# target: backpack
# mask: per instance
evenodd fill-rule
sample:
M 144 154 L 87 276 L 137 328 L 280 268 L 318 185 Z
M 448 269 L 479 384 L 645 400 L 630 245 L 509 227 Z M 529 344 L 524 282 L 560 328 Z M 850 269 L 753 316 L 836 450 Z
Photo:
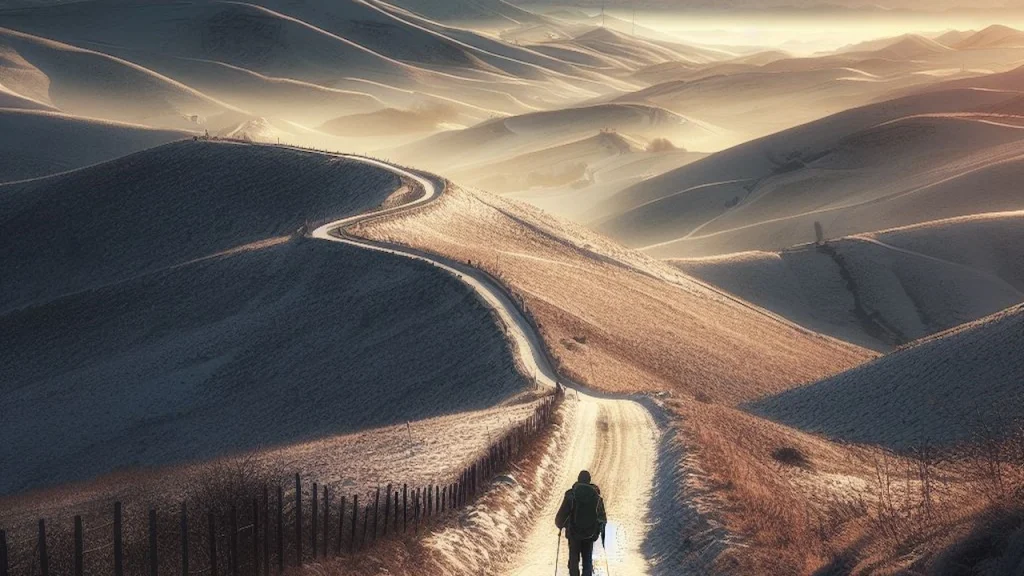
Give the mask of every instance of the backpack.
M 598 517 L 598 507 L 601 497 L 595 487 L 590 484 L 576 483 L 571 490 L 573 497 L 573 504 L 569 522 L 571 533 L 578 540 L 593 540 L 599 536 L 601 527 Z

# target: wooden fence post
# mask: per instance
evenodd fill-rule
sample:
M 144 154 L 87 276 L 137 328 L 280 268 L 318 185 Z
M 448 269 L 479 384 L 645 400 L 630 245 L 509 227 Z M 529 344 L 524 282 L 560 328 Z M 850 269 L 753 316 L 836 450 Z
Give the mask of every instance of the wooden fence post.
M 388 527 L 391 515 L 390 514 L 391 493 L 392 485 L 388 483 L 385 493 L 385 503 L 383 519 L 383 538 L 386 538 L 388 533 Z
M 277 542 L 277 558 L 278 574 L 283 574 L 284 570 L 284 522 L 283 517 L 284 513 L 283 506 L 283 489 L 281 485 L 277 485 L 277 528 L 276 532 Z
M 81 515 L 75 515 L 74 520 L 74 576 L 83 576 L 84 548 L 83 535 L 83 525 Z
M 358 504 L 358 495 L 353 495 L 353 508 L 351 528 L 351 532 L 350 553 L 355 553 L 356 549 L 356 545 L 357 525 L 359 505 Z
M 370 504 L 371 503 L 367 502 L 367 507 L 366 511 L 362 512 L 362 537 L 359 541 L 359 549 L 367 547 L 367 524 L 370 520 Z
M 297 472 L 295 475 L 295 515 L 296 537 L 296 553 L 297 565 L 301 566 L 303 561 L 302 550 L 302 502 L 301 481 L 300 476 Z
M 336 551 L 336 556 L 341 556 L 344 539 L 344 523 L 346 507 L 346 497 L 342 495 L 340 504 L 339 515 L 338 540 Z
M 113 543 L 114 565 L 114 572 L 115 576 L 123 576 L 123 551 L 122 528 L 122 511 L 121 502 L 118 501 L 114 503 Z
M 396 488 L 394 492 L 394 504 L 393 508 L 394 510 L 393 531 L 397 536 L 399 523 L 398 521 L 399 517 L 398 512 L 399 497 L 399 493 Z
M 259 576 L 259 556 L 260 530 L 259 521 L 260 519 L 258 498 L 254 497 L 252 501 L 252 572 L 253 576 Z
M 45 521 L 41 518 L 38 522 L 38 547 L 40 559 L 40 570 L 41 576 L 49 576 L 48 565 L 48 557 L 46 543 Z
M 9 576 L 8 546 L 7 541 L 6 533 L 4 530 L 0 530 L 0 576 Z
M 377 538 L 378 527 L 379 523 L 379 515 L 380 493 L 380 488 L 377 486 L 374 504 L 374 523 L 372 533 L 372 538 L 371 542 L 375 542 Z
M 181 572 L 182 576 L 189 576 L 189 537 L 188 528 L 187 505 L 183 500 L 180 507 L 180 523 L 181 545 Z
M 416 488 L 414 494 L 414 534 L 418 534 L 420 517 L 420 488 Z
M 155 508 L 151 508 L 149 511 L 149 546 L 150 576 L 157 576 L 158 561 L 157 550 L 157 513 Z
M 318 549 L 317 549 L 319 517 L 318 511 L 319 503 L 318 484 L 314 481 L 312 487 L 311 510 L 311 546 L 312 556 L 315 561 L 318 555 Z
M 434 509 L 435 515 L 439 516 L 441 512 L 442 490 L 441 486 L 435 486 L 434 489 L 435 496 Z
M 403 493 L 402 497 L 403 511 L 403 519 L 402 523 L 403 527 L 403 534 L 407 532 L 408 516 L 408 511 L 407 507 L 408 501 L 408 488 L 407 484 L 403 484 Z
M 233 576 L 238 576 L 239 553 L 238 548 L 238 518 L 236 505 L 232 504 L 230 511 L 229 528 L 229 536 L 228 540 L 229 546 L 229 573 Z
M 327 558 L 329 551 L 329 515 L 330 505 L 328 487 L 325 483 L 323 487 L 323 557 Z
M 432 518 L 433 502 L 433 485 L 428 485 L 426 492 L 426 518 Z
M 213 512 L 208 512 L 208 548 L 210 560 L 210 572 L 211 576 L 217 576 L 218 572 L 217 567 L 216 531 L 215 522 L 215 516 Z

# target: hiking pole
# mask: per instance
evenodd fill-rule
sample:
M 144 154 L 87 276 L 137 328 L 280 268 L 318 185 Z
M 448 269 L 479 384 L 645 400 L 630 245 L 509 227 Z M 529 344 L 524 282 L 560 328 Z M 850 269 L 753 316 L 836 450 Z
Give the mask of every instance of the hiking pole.
M 556 550 L 555 574 L 555 576 L 559 575 L 558 574 L 558 566 L 560 551 L 560 546 L 562 531 L 560 527 L 557 538 L 558 538 Z
M 605 543 L 605 530 L 606 529 L 602 528 L 601 538 L 602 546 L 602 550 L 603 550 L 606 563 L 606 576 L 610 576 L 610 564 Z

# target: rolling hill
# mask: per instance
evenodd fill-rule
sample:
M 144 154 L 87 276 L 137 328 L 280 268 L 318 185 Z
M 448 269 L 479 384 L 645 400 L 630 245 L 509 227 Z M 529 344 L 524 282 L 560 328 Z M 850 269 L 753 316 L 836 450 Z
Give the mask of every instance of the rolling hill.
M 191 141 L 163 146 L 58 176 L 0 186 L 0 291 L 4 303 L 0 313 L 0 372 L 0 431 L 9 439 L 0 450 L 1 493 L 89 478 L 115 469 L 192 461 L 492 405 L 517 393 L 523 386 L 498 325 L 467 287 L 428 265 L 302 237 L 296 230 L 380 205 L 401 184 L 393 174 L 349 160 L 279 148 Z
M 155 127 L 180 128 L 196 128 L 198 118 L 239 111 L 182 84 L 124 60 L 107 55 L 19 32 L 0 28 L 0 49 L 7 55 L 0 62 L 0 77 L 7 89 L 70 114 L 144 124 Z
M 192 136 L 186 132 L 153 129 L 142 126 L 87 119 L 53 112 L 0 108 L 0 171 L 0 183 L 43 176 L 109 160 L 141 150 Z
M 1024 32 L 1000 24 L 996 24 L 987 27 L 962 39 L 953 45 L 959 50 L 970 50 L 987 49 L 1003 47 L 1024 47 Z
M 831 240 L 822 246 L 804 245 L 777 252 L 751 252 L 699 259 L 673 260 L 672 264 L 694 276 L 814 330 L 875 349 L 883 349 L 914 340 L 984 317 L 1024 301 L 1024 251 L 1024 212 L 1011 212 L 968 216 Z
M 819 221 L 830 238 L 976 213 L 1021 209 L 1022 199 L 1011 184 L 1021 165 L 1020 128 L 1011 114 L 1021 104 L 1017 93 L 961 89 L 930 92 L 857 108 L 717 153 L 697 162 L 650 179 L 620 192 L 598 207 L 599 229 L 630 245 L 643 247 L 649 254 L 666 257 L 695 257 L 751 250 L 778 250 L 814 239 L 813 222 Z
M 529 206 L 484 193 L 453 187 L 428 208 L 359 224 L 351 232 L 360 236 L 408 245 L 476 266 L 502 281 L 538 324 L 546 346 L 561 374 L 597 389 L 623 393 L 658 391 L 730 405 L 817 379 L 873 357 L 872 352 L 806 330 L 633 251 L 625 249 L 599 235 Z
M 788 391 L 750 404 L 749 409 L 757 414 L 784 424 L 846 442 L 875 444 L 897 449 L 906 449 L 925 444 L 944 445 L 969 440 L 986 429 L 1005 432 L 1024 409 L 1024 395 L 1020 395 L 1019 384 L 1024 374 L 1024 359 L 1019 352 L 1024 346 L 1024 306 L 1016 306 L 988 317 L 917 342 L 871 362 L 817 383 Z
M 305 98 L 359 98 L 359 94 L 329 93 L 307 85 L 372 96 L 396 107 L 404 103 L 387 100 L 394 89 L 419 91 L 427 97 L 447 97 L 468 105 L 500 110 L 509 102 L 495 87 L 501 86 L 505 96 L 553 104 L 576 100 L 612 90 L 607 79 L 556 59 L 464 29 L 449 27 L 383 3 L 354 0 L 300 3 L 269 0 L 251 4 L 221 1 L 159 4 L 103 1 L 0 12 L 0 26 L 104 52 L 192 86 L 215 87 L 220 97 L 246 103 L 245 109 L 256 115 L 289 92 Z M 217 80 L 218 73 L 238 77 L 245 87 Z M 337 111 L 317 118 L 317 123 L 339 115 Z
M 483 163 L 490 163 L 564 144 L 588 137 L 602 130 L 615 131 L 625 136 L 645 140 L 664 137 L 688 146 L 690 142 L 703 142 L 717 138 L 718 134 L 714 127 L 654 106 L 631 104 L 600 104 L 596 105 L 537 112 L 488 121 L 466 129 L 442 132 L 405 146 L 386 152 L 390 156 L 410 164 L 431 167 L 444 167 L 444 171 L 452 172 Z

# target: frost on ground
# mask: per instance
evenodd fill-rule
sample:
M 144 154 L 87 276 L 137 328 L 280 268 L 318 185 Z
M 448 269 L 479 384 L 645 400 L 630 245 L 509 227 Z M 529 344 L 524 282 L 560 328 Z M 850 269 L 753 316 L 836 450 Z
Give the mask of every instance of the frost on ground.
M 1021 126 L 1016 92 L 958 88 L 932 91 L 855 108 L 728 149 L 639 183 L 606 200 L 600 208 L 609 216 L 598 225 L 600 230 L 655 257 L 699 257 L 754 250 L 776 251 L 815 239 L 814 223 L 819 221 L 830 238 L 978 213 L 1014 210 L 1024 208 L 1013 184 L 1022 171 Z
M 468 288 L 426 264 L 298 237 L 294 232 L 313 223 L 373 208 L 393 192 L 400 181 L 390 173 L 328 156 L 262 147 L 188 142 L 170 145 L 76 172 L 0 188 L 0 292 L 4 308 L 0 312 L 0 434 L 8 439 L 0 450 L 0 494 L 86 479 L 121 469 L 179 463 L 295 443 L 356 430 L 489 407 L 515 396 L 525 388 L 498 324 Z
M 731 402 L 790 387 L 855 364 L 872 356 L 867 351 L 803 330 L 771 314 L 715 290 L 675 270 L 572 225 L 515 203 L 451 186 L 436 203 L 402 215 L 359 224 L 349 231 L 361 236 L 408 245 L 472 265 L 491 274 L 511 290 L 535 320 L 546 345 L 562 373 L 600 389 L 616 391 L 665 391 L 687 399 L 692 397 Z M 564 455 L 568 463 L 559 474 L 559 487 L 568 486 L 578 469 L 593 466 L 599 485 L 603 474 L 609 480 L 610 500 L 626 507 L 615 512 L 625 525 L 614 533 L 624 552 L 621 557 L 609 556 L 627 573 L 675 574 L 689 566 L 708 566 L 718 554 L 720 533 L 699 516 L 692 495 L 692 472 L 679 469 L 691 448 L 682 442 L 669 447 L 672 437 L 656 425 L 648 412 L 632 401 L 586 398 L 587 413 L 592 415 Z M 512 573 L 528 574 L 553 568 L 555 531 L 549 525 L 558 494 L 534 520 L 527 547 Z M 618 431 L 614 437 L 603 437 L 604 431 Z
M 563 455 L 574 435 L 576 406 L 570 402 L 565 402 L 559 412 L 559 421 L 554 425 L 548 438 L 535 448 L 526 461 L 508 474 L 494 480 L 488 492 L 475 504 L 462 513 L 458 525 L 446 527 L 427 538 L 424 544 L 444 573 L 458 574 L 507 573 L 517 574 L 517 554 L 528 548 L 523 531 L 541 516 L 543 507 L 553 492 L 557 493 L 557 473 L 563 466 Z
M 808 386 L 788 391 L 753 403 L 750 408 L 760 415 L 797 428 L 848 442 L 867 443 L 902 449 L 928 444 L 939 445 L 967 441 L 983 429 L 1004 430 L 1024 412 L 1024 396 L 1020 392 L 1020 383 L 1024 373 L 1024 307 L 1016 306 L 1005 311 L 925 339 L 862 366 Z
M 819 332 L 876 349 L 889 349 L 893 343 L 907 342 L 995 313 L 1024 300 L 1024 253 L 1020 248 L 1024 239 L 1024 211 L 967 216 L 831 240 L 826 247 L 804 245 L 778 252 L 747 252 L 716 257 L 672 260 L 672 264 L 685 272 Z
M 451 187 L 437 202 L 409 214 L 365 223 L 353 228 L 353 234 L 410 245 L 479 267 L 495 276 L 518 296 L 538 323 L 546 345 L 564 374 L 599 389 L 628 392 L 661 390 L 714 397 L 728 402 L 750 398 L 822 377 L 870 358 L 871 353 L 791 325 L 778 317 L 736 299 L 635 252 L 620 247 L 599 236 L 528 207 L 483 193 Z
M 312 480 L 328 486 L 336 503 L 341 495 L 366 497 L 378 488 L 394 483 L 400 491 L 403 482 L 415 487 L 449 482 L 461 472 L 466 464 L 485 450 L 493 439 L 532 415 L 535 404 L 526 397 L 523 402 L 482 410 L 464 412 L 276 447 L 217 460 L 148 470 L 121 470 L 94 480 L 0 498 L 0 523 L 15 542 L 35 531 L 37 518 L 48 518 L 55 526 L 67 526 L 73 514 L 83 514 L 88 525 L 101 525 L 109 522 L 110 502 L 122 499 L 128 513 L 141 516 L 145 507 L 154 504 L 172 514 L 180 500 L 195 496 L 196 481 L 223 467 L 241 467 L 251 471 L 251 480 L 282 484 L 286 493 L 294 486 L 292 474 L 301 472 L 308 488 Z
M 141 150 L 190 136 L 185 132 L 151 129 L 144 126 L 86 119 L 49 111 L 0 109 L 0 183 L 47 175 L 105 161 Z

